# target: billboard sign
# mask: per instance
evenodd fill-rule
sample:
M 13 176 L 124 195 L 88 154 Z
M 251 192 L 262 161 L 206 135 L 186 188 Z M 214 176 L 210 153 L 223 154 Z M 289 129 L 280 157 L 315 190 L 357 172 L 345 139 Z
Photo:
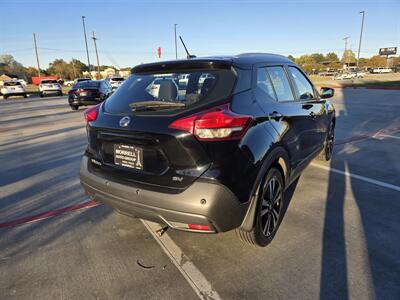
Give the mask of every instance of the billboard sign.
M 395 55 L 397 52 L 397 47 L 389 47 L 387 48 L 380 48 L 379 51 L 379 55 Z

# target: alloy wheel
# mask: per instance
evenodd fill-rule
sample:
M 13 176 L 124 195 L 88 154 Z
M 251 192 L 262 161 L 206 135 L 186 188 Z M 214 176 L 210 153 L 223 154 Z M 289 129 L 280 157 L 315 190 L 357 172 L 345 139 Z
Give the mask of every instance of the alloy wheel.
M 269 237 L 274 233 L 277 228 L 281 211 L 283 191 L 281 184 L 276 177 L 272 177 L 265 185 L 263 191 L 261 201 L 261 209 L 260 213 L 261 223 L 261 228 L 264 236 Z

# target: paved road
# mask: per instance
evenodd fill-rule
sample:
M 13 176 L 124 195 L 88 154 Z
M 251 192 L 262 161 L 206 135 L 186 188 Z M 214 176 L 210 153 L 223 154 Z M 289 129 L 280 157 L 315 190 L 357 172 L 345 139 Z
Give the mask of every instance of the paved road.
M 336 146 L 334 159 L 329 163 L 316 162 L 308 168 L 287 195 L 289 205 L 283 222 L 273 243 L 265 249 L 251 248 L 239 242 L 233 232 L 217 235 L 201 235 L 170 231 L 160 239 L 156 239 L 141 221 L 122 216 L 103 205 L 69 212 L 35 222 L 0 228 L 0 298 L 17 299 L 83 298 L 88 299 L 197 299 L 200 293 L 202 298 L 245 299 L 400 299 L 400 164 L 400 91 L 345 89 L 338 92 L 334 100 L 338 113 L 337 138 L 340 144 Z M 79 160 L 86 143 L 82 111 L 72 112 L 66 104 L 66 98 L 41 98 L 0 100 L 0 224 L 11 225 L 13 221 L 66 207 L 74 207 L 88 201 L 78 182 Z

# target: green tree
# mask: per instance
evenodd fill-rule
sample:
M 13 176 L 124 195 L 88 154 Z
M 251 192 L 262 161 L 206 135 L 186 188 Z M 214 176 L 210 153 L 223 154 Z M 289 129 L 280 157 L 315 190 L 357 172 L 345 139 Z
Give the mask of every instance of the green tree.
M 339 58 L 337 54 L 333 52 L 330 52 L 326 54 L 325 59 L 327 61 L 332 62 L 330 63 L 337 62 L 339 61 Z
M 288 55 L 288 59 L 292 60 L 291 61 L 295 62 L 295 58 L 291 55 Z
M 368 65 L 371 67 L 385 67 L 386 65 L 386 58 L 378 55 L 374 56 L 372 56 L 368 61 Z
M 310 55 L 316 62 L 316 63 L 320 63 L 324 61 L 325 59 L 324 55 L 320 53 L 314 53 Z
M 347 51 L 344 51 L 341 61 L 344 63 L 352 63 L 356 62 L 356 57 L 353 51 L 349 49 L 345 50 Z

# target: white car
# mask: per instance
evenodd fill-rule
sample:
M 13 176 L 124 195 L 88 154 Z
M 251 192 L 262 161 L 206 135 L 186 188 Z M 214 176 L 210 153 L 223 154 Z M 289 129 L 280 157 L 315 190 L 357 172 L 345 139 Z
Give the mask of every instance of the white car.
M 371 73 L 391 73 L 392 71 L 393 70 L 389 68 L 385 68 L 379 67 L 381 68 L 375 68 L 371 70 Z
M 25 99 L 27 96 L 27 94 L 24 86 L 18 81 L 5 81 L 2 87 L 1 88 L 1 95 L 2 93 L 4 99 L 7 99 L 8 97 L 15 96 L 23 96 Z
M 64 81 L 64 83 L 62 83 L 66 86 L 73 86 L 75 82 L 72 80 L 68 80 L 70 81 Z
M 60 96 L 62 96 L 62 89 L 61 85 L 56 81 L 58 80 L 41 80 L 39 86 L 40 97 L 44 97 L 45 95 L 52 94 L 56 94 Z
M 349 79 L 353 79 L 357 77 L 357 73 L 342 73 L 344 74 L 340 74 L 334 77 L 335 80 L 342 80 Z
M 113 91 L 117 89 L 125 80 L 124 78 L 120 77 L 111 77 L 106 79 L 110 84 L 112 88 Z

